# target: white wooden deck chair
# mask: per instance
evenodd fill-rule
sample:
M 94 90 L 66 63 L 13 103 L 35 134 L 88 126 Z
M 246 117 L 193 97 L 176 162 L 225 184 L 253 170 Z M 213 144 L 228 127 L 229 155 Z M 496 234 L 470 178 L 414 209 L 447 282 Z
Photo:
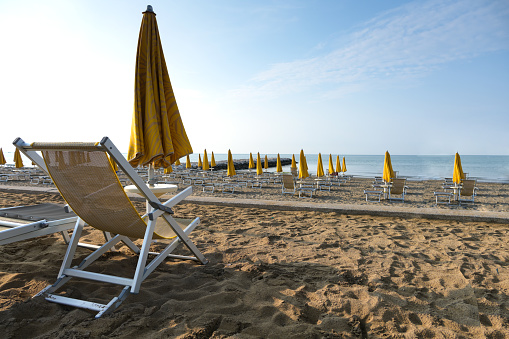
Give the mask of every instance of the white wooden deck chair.
M 0 209 L 0 245 L 10 244 L 11 243 L 60 232 L 67 244 L 70 240 L 68 231 L 74 228 L 78 217 L 71 211 L 67 212 L 64 205 L 46 203 L 37 205 L 25 206 L 19 206 Z
M 406 179 L 400 178 L 393 178 L 391 187 L 389 187 L 389 199 L 390 201 L 394 200 L 398 200 L 404 202 L 404 200 L 406 192 L 406 186 L 405 188 L 406 183 Z M 395 195 L 400 195 L 400 197 L 395 197 Z
M 458 200 L 460 204 L 463 202 L 469 202 L 473 203 L 476 201 L 474 201 L 476 194 L 476 190 L 475 183 L 476 185 L 476 180 L 472 179 L 465 179 L 463 180 L 462 181 L 462 185 L 460 190 L 459 191 L 459 195 Z
M 14 141 L 15 146 L 29 158 L 49 173 L 64 199 L 78 216 L 70 242 L 55 283 L 47 287 L 38 294 L 53 302 L 86 309 L 98 312 L 96 318 L 114 311 L 130 293 L 138 294 L 141 284 L 162 261 L 168 257 L 172 258 L 197 261 L 203 264 L 208 262 L 187 235 L 199 224 L 199 218 L 194 219 L 184 230 L 173 217 L 172 207 L 192 193 L 192 186 L 162 204 L 150 190 L 110 140 L 106 137 L 97 143 L 25 143 L 20 137 Z M 122 242 L 139 255 L 133 278 L 128 278 L 86 271 L 85 269 L 103 254 L 114 247 L 118 242 Z M 121 293 L 105 304 L 71 298 L 55 293 L 73 277 L 115 284 L 123 286 Z M 71 265 L 85 223 L 104 232 L 109 232 L 116 235 L 88 256 L 76 266 Z M 140 216 L 125 193 L 112 166 L 109 161 L 108 156 L 116 162 L 119 169 L 123 171 L 132 183 L 136 185 L 151 207 L 146 215 Z M 153 239 L 172 239 L 160 254 L 149 251 Z M 195 256 L 182 256 L 170 254 L 181 241 Z M 141 250 L 129 238 L 143 239 Z M 148 264 L 147 260 L 149 254 L 156 255 Z

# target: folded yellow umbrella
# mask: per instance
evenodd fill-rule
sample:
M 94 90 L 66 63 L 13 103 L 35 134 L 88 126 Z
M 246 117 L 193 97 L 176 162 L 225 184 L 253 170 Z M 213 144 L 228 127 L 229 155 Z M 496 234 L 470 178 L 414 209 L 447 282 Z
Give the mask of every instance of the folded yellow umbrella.
M 227 174 L 228 176 L 232 176 L 236 175 L 236 173 L 233 160 L 232 155 L 230 150 L 228 150 L 228 157 L 227 170 Z
M 341 173 L 342 171 L 340 160 L 339 154 L 338 156 L 337 154 L 336 165 L 336 171 L 337 173 Z
M 257 156 L 257 162 L 256 167 L 257 171 L 257 175 L 262 175 L 263 173 L 261 162 L 260 154 L 258 151 Z
M 329 175 L 333 174 L 335 171 L 334 172 L 334 167 L 332 159 L 332 155 L 330 153 L 329 158 L 329 165 L 328 172 L 329 170 Z
M 180 159 L 177 159 L 175 163 L 176 167 L 177 166 L 181 165 Z
M 184 127 L 172 87 L 164 56 L 155 14 L 150 6 L 143 14 L 138 43 L 135 67 L 135 85 L 134 110 L 132 118 L 131 132 L 127 158 L 133 167 L 149 165 L 156 167 L 167 167 L 183 156 L 194 153 Z
M 297 167 L 294 154 L 292 154 L 292 160 L 291 167 L 292 169 L 296 169 Z
M 202 167 L 203 166 L 201 158 L 201 155 L 199 154 L 198 164 L 197 165 L 198 167 Z
M 214 152 L 211 152 L 211 167 L 215 167 L 216 165 L 214 154 Z
M 343 157 L 343 165 L 342 172 L 346 172 L 347 171 L 345 157 Z
M 202 169 L 206 171 L 207 169 L 208 171 L 210 167 L 209 166 L 208 158 L 207 153 L 205 148 L 204 152 L 203 163 Z
M 254 162 L 253 159 L 252 154 L 250 151 L 249 162 L 248 169 L 252 169 L 255 168 Z
M 316 176 L 319 177 L 325 176 L 324 175 L 324 173 L 322 160 L 321 153 L 319 153 L 318 158 L 317 172 Z
M 384 162 L 383 179 L 386 183 L 391 182 L 392 178 L 396 177 L 395 176 L 392 166 L 391 161 L 390 155 L 388 151 L 386 151 L 385 156 Z
M 277 155 L 277 159 L 276 170 L 279 174 L 280 173 L 283 171 L 282 168 L 280 157 L 280 156 L 279 152 Z
M 172 173 L 173 171 L 171 164 L 169 167 L 168 165 L 168 167 L 164 169 L 164 173 L 167 174 Z
M 192 168 L 192 167 L 189 155 L 187 155 L 186 158 L 186 168 L 188 169 Z
M 300 152 L 299 172 L 299 178 L 302 179 L 309 177 L 309 176 L 306 159 L 304 155 L 304 153 L 302 149 Z
M 269 168 L 268 159 L 267 155 L 265 155 L 264 164 L 264 168 L 267 169 Z
M 16 169 L 17 168 L 22 168 L 23 166 L 23 162 L 21 156 L 21 154 L 18 148 L 16 148 L 14 156 L 14 161 Z
M 3 153 L 2 148 L 0 148 L 0 165 L 4 165 L 6 164 L 6 160 Z
M 459 153 L 456 153 L 455 156 L 454 168 L 453 177 L 453 182 L 457 184 L 460 184 L 461 180 L 466 178 L 464 177 L 466 177 L 462 169 L 461 161 Z

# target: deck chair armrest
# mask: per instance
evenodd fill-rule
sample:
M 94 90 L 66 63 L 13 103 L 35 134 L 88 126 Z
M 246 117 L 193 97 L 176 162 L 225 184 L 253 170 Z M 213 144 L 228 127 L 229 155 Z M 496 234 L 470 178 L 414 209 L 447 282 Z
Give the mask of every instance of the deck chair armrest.
M 170 214 L 174 214 L 173 210 L 171 208 L 164 205 L 163 204 L 152 201 L 149 201 L 150 206 L 155 209 L 161 210 Z M 152 213 L 148 213 L 150 221 L 151 220 L 155 220 L 153 219 L 153 215 Z

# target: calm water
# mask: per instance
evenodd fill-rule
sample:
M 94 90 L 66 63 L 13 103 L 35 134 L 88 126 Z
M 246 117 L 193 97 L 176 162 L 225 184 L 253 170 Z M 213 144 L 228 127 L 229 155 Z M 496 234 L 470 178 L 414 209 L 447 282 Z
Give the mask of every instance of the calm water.
M 454 155 L 425 155 L 421 156 L 411 155 L 391 155 L 391 159 L 394 170 L 398 172 L 398 176 L 405 177 L 412 180 L 442 179 L 446 177 L 452 177 L 453 173 Z M 479 181 L 500 182 L 509 183 L 509 156 L 467 155 L 462 155 L 461 158 L 463 170 L 471 177 L 476 177 Z M 346 155 L 347 174 L 363 177 L 368 177 L 381 176 L 383 169 L 384 155 Z M 316 173 L 318 158 L 318 154 L 306 154 L 309 173 Z M 13 163 L 13 152 L 3 152 L 8 163 Z M 215 154 L 215 161 L 227 160 L 227 154 Z M 233 154 L 234 159 L 248 159 L 250 154 Z M 322 161 L 326 173 L 328 166 L 328 155 L 322 156 Z M 190 156 L 191 162 L 197 162 L 198 158 L 198 154 L 194 154 Z M 292 154 L 279 154 L 283 158 L 291 158 Z M 283 166 L 283 171 L 290 172 L 290 166 Z M 267 154 L 269 158 L 275 158 L 278 154 Z M 29 160 L 24 157 L 24 165 L 30 164 Z M 333 155 L 333 161 L 335 166 L 336 155 Z M 295 154 L 297 162 L 300 154 Z M 274 171 L 275 167 L 268 170 Z M 263 160 L 265 154 L 261 154 Z M 256 160 L 256 153 L 253 158 Z M 210 162 L 210 152 L 208 155 Z

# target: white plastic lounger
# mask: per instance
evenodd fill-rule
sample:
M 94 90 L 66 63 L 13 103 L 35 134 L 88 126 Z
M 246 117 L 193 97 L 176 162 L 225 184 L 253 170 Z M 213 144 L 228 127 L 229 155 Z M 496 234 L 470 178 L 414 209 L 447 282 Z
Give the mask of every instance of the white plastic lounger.
M 0 209 L 0 245 L 3 245 L 36 237 L 47 235 L 54 233 L 61 232 L 65 242 L 68 243 L 70 239 L 67 231 L 73 229 L 77 221 L 77 217 L 72 211 L 67 213 L 64 205 L 46 203 L 32 206 L 20 206 Z
M 40 167 L 49 173 L 60 193 L 78 217 L 76 224 L 56 281 L 38 294 L 44 296 L 46 300 L 61 304 L 97 311 L 96 318 L 115 310 L 130 293 L 138 294 L 142 283 L 158 265 L 168 258 L 191 260 L 206 264 L 207 260 L 187 235 L 199 224 L 199 217 L 187 223 L 179 223 L 173 216 L 172 207 L 192 193 L 192 186 L 162 204 L 110 140 L 106 137 L 96 143 L 25 143 L 20 137 L 14 141 L 15 146 Z M 119 242 L 123 243 L 139 257 L 131 278 L 84 270 Z M 123 286 L 120 294 L 104 304 L 92 301 L 71 298 L 63 293 L 56 293 L 72 278 L 86 279 Z M 116 235 L 93 252 L 77 265 L 73 265 L 73 260 L 85 223 L 104 232 L 109 232 Z M 146 214 L 140 216 L 125 193 L 111 164 L 109 159 L 113 160 L 145 198 L 150 207 Z M 164 249 L 159 253 L 149 252 L 153 239 L 169 239 Z M 193 256 L 171 255 L 180 242 L 190 250 Z M 130 238 L 143 239 L 141 248 L 137 247 Z M 148 255 L 156 255 L 149 263 Z

